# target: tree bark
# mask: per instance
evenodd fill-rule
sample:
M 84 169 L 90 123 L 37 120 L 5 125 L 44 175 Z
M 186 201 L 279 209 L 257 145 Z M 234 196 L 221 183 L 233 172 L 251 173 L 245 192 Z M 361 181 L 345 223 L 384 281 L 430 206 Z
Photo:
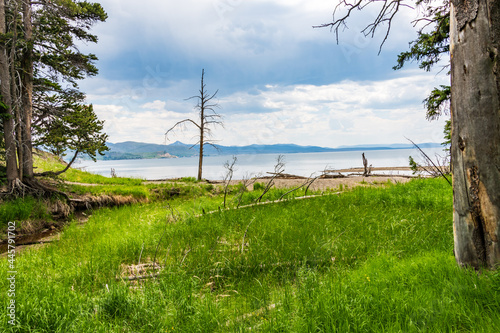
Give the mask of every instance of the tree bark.
M 33 179 L 32 137 L 31 129 L 32 117 L 32 104 L 33 82 L 33 37 L 31 17 L 31 2 L 28 0 L 23 0 L 23 16 L 24 36 L 26 45 L 25 48 L 22 61 L 22 108 L 21 113 L 22 123 L 21 130 L 23 162 L 20 168 L 22 168 L 23 178 Z
M 14 118 L 12 112 L 12 102 L 10 86 L 11 81 L 10 76 L 8 51 L 5 43 L 0 43 L 0 93 L 2 96 L 3 102 L 6 106 L 6 109 L 2 110 L 1 114 L 3 123 L 5 147 L 5 154 L 7 173 L 7 177 L 9 189 L 11 189 L 17 178 L 18 180 L 18 174 L 16 156 L 16 150 Z M 6 31 L 5 6 L 5 0 L 0 0 L 0 34 L 4 34 Z
M 199 181 L 202 180 L 202 168 L 203 162 L 204 146 L 203 129 L 203 125 L 202 123 L 201 130 L 200 141 L 199 160 L 198 174 L 197 178 Z
M 454 232 L 455 256 L 458 263 L 465 266 L 495 268 L 500 264 L 500 248 L 499 244 L 500 220 L 500 68 L 499 60 L 500 30 L 500 0 L 452 0 L 450 35 L 452 93 L 451 98 L 452 132 L 452 145 L 451 149 L 453 174 L 454 208 Z
M 204 80 L 204 68 L 202 71 L 200 97 L 200 140 L 199 161 L 198 174 L 197 178 L 199 182 L 200 181 L 202 180 L 202 167 L 203 163 L 204 143 L 205 121 L 205 92 L 204 87 L 205 89 Z

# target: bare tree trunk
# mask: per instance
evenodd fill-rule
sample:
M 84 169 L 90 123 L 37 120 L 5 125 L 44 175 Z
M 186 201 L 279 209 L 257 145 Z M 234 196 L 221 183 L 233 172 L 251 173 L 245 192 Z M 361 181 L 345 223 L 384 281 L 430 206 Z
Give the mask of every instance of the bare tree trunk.
M 205 132 L 204 123 L 204 105 L 203 98 L 201 102 L 200 115 L 200 140 L 199 159 L 198 174 L 197 178 L 199 182 L 200 181 L 202 180 L 202 167 L 203 163 L 204 145 L 204 130 Z M 201 96 L 203 96 L 203 74 L 202 77 L 202 85 Z
M 5 43 L 0 43 L 0 93 L 6 108 L 1 112 L 3 123 L 5 147 L 8 187 L 12 188 L 14 183 L 18 178 L 18 174 L 16 156 L 16 149 L 14 123 L 14 118 L 12 112 L 12 100 L 10 86 L 11 81 L 10 77 L 8 52 Z M 5 6 L 5 0 L 0 0 L 0 34 L 4 34 L 6 31 Z
M 21 127 L 22 126 L 21 119 L 20 110 L 19 91 L 16 68 L 16 50 L 18 31 L 17 33 L 18 24 L 12 24 L 12 37 L 10 53 L 10 64 L 11 98 L 12 103 L 11 106 L 12 110 L 11 112 L 14 117 L 15 134 L 17 153 L 17 161 L 19 167 L 23 162 Z M 18 22 L 19 5 L 18 1 L 14 1 L 13 16 L 10 22 Z M 18 168 L 18 175 L 19 179 L 23 179 L 23 172 L 22 168 Z
M 199 181 L 202 180 L 202 171 L 203 159 L 204 149 L 203 126 L 202 126 L 200 138 L 200 142 L 199 159 L 198 174 L 197 178 Z
M 20 168 L 22 168 L 23 176 L 23 181 L 25 177 L 29 179 L 33 178 L 32 138 L 31 130 L 32 116 L 32 104 L 33 82 L 33 38 L 31 16 L 31 4 L 29 0 L 23 0 L 23 16 L 24 36 L 26 45 L 25 48 L 22 61 L 22 105 L 21 116 L 22 124 L 21 128 L 22 132 L 22 144 L 23 162 Z
M 197 176 L 198 181 L 202 181 L 202 172 L 203 158 L 204 148 L 205 114 L 205 92 L 204 87 L 205 89 L 204 80 L 204 68 L 202 71 L 201 83 L 200 96 L 201 96 L 200 101 L 200 140 L 199 144 L 200 144 L 199 158 L 198 177 Z
M 500 248 L 499 244 L 500 222 L 500 61 L 499 55 L 500 37 L 500 0 L 452 0 L 450 31 L 451 37 L 451 76 L 452 86 L 451 106 L 452 116 L 452 157 L 454 200 L 454 236 L 456 261 L 460 264 L 477 268 L 484 267 L 494 268 L 500 264 Z

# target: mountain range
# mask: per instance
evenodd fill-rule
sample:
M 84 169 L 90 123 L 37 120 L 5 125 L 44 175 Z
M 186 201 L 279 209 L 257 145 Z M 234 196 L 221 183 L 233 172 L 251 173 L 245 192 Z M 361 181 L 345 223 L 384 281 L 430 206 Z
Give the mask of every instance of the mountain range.
M 229 155 L 252 154 L 281 154 L 302 153 L 325 152 L 356 151 L 384 150 L 395 149 L 410 149 L 414 147 L 413 144 L 406 144 L 365 145 L 345 146 L 341 146 L 337 148 L 332 148 L 313 146 L 304 146 L 292 144 L 259 145 L 255 144 L 244 146 L 226 146 L 218 145 L 217 149 L 211 146 L 205 146 L 204 155 L 208 156 L 213 155 Z M 171 158 L 197 156 L 199 152 L 199 145 L 194 146 L 177 141 L 168 145 L 145 143 L 128 141 L 119 143 L 107 143 L 109 149 L 104 156 L 99 157 L 99 159 L 107 160 L 130 159 L 167 158 Z M 422 143 L 417 145 L 421 148 L 432 148 L 441 147 L 440 143 Z

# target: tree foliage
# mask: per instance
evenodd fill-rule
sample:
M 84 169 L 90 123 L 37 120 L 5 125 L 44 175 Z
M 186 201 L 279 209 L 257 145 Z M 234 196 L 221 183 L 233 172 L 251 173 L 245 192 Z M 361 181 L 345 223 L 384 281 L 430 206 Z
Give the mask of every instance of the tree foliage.
M 86 77 L 96 75 L 98 71 L 95 62 L 98 58 L 93 54 L 85 54 L 79 50 L 78 43 L 97 42 L 98 38 L 89 32 L 93 25 L 106 19 L 107 15 L 100 4 L 75 0 L 40 0 L 36 1 L 14 0 L 1 0 L 0 61 L 2 68 L 2 100 L 6 107 L 2 111 L 6 153 L 17 152 L 17 160 L 10 155 L 6 159 L 9 186 L 32 177 L 33 173 L 31 150 L 33 143 L 43 142 L 44 144 L 59 146 L 55 151 L 75 150 L 71 138 L 82 136 L 82 132 L 75 134 L 77 130 L 75 119 L 80 119 L 78 126 L 94 132 L 87 133 L 95 140 L 81 150 L 93 157 L 105 148 L 98 143 L 106 136 L 102 134 L 102 122 L 91 118 L 90 113 L 95 117 L 92 106 L 85 105 L 85 94 L 79 90 L 77 81 Z M 37 138 L 33 141 L 32 134 Z M 94 152 L 89 151 L 94 148 Z
M 102 133 L 104 121 L 100 121 L 94 111 L 92 105 L 76 105 L 70 109 L 60 117 L 56 118 L 46 127 L 36 129 L 40 135 L 35 142 L 36 144 L 47 148 L 54 154 L 58 156 L 66 156 L 68 151 L 72 151 L 74 155 L 67 167 L 64 171 L 66 171 L 79 154 L 84 154 L 95 161 L 97 153 L 101 155 L 108 149 L 106 145 L 107 135 Z

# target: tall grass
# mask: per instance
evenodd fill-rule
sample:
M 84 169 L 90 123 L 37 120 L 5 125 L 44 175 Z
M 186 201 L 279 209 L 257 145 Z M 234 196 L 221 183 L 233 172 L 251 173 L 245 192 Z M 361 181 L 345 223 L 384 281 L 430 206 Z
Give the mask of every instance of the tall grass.
M 28 197 L 22 198 L 18 198 L 14 200 L 0 201 L 0 230 L 4 229 L 9 221 L 16 221 L 32 219 L 50 219 L 50 215 L 47 210 L 46 204 L 43 200 L 26 196 Z
M 142 179 L 116 177 L 112 178 L 90 173 L 74 168 L 70 168 L 65 172 L 58 176 L 58 178 L 68 181 L 73 182 L 89 184 L 105 184 L 109 185 L 113 184 L 118 185 L 142 185 Z M 34 155 L 34 164 L 36 172 L 40 173 L 48 171 L 52 171 L 56 172 L 64 169 L 67 166 L 54 156 L 47 153 L 42 153 L 42 156 Z
M 235 332 L 243 331 L 280 332 L 452 332 L 461 331 L 494 332 L 500 323 L 500 274 L 493 272 L 478 273 L 457 267 L 453 257 L 452 210 L 451 190 L 442 180 L 417 180 L 404 185 L 393 185 L 384 189 L 361 188 L 342 194 L 213 213 L 196 216 L 220 206 L 221 196 L 200 196 L 193 200 L 174 198 L 167 202 L 97 210 L 83 227 L 73 224 L 66 229 L 58 243 L 20 255 L 16 262 L 18 274 L 16 281 L 17 327 L 8 326 L 5 311 L 0 314 L 0 330 L 18 332 Z M 163 268 L 158 278 L 132 282 L 126 280 L 125 267 L 138 263 L 140 257 L 142 263 L 156 260 Z M 0 290 L 7 290 L 7 262 L 3 259 L 0 274 Z M 8 301 L 6 293 L 0 293 L 0 299 L 3 305 Z

